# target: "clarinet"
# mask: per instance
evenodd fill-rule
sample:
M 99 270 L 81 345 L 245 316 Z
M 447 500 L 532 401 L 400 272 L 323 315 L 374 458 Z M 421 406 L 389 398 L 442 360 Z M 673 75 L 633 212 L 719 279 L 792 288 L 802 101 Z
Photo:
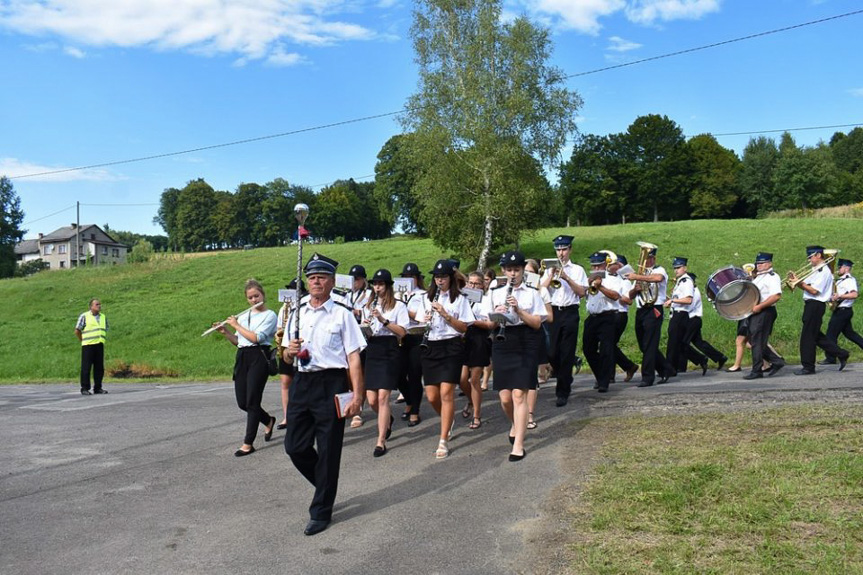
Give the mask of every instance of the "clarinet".
M 510 312 L 511 308 L 510 304 L 508 302 L 509 297 L 512 293 L 514 280 L 510 279 L 507 285 L 507 289 L 505 298 L 506 312 Z M 502 321 L 499 325 L 498 333 L 496 334 L 495 339 L 500 342 L 506 341 L 506 337 L 505 333 L 506 323 Z
M 423 349 L 427 349 L 432 322 L 435 316 L 435 311 L 432 306 L 432 313 L 431 317 L 426 325 L 422 340 L 419 346 Z M 440 296 L 440 289 L 438 289 L 432 302 L 433 303 L 437 302 Z

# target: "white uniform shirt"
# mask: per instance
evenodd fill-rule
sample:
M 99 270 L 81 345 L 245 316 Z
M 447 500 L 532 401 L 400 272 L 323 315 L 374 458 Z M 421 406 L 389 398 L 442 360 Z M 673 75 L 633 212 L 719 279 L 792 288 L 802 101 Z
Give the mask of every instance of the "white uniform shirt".
M 534 288 L 528 287 L 523 283 L 512 290 L 512 294 L 516 299 L 518 303 L 518 307 L 530 314 L 539 316 L 542 322 L 547 318 L 547 312 L 543 301 L 538 290 Z M 489 320 L 489 314 L 493 312 L 497 306 L 506 305 L 507 286 L 503 285 L 488 291 L 488 296 L 483 299 L 482 319 Z M 516 323 L 507 325 L 523 325 L 524 323 L 521 317 L 517 317 Z
M 693 283 L 688 274 L 684 274 L 675 282 L 675 286 L 672 292 L 672 299 L 682 299 L 690 297 L 693 297 L 694 288 Z M 672 303 L 671 306 L 672 311 L 688 311 L 688 309 L 690 304 Z
M 856 280 L 851 274 L 847 274 L 840 277 L 837 281 L 837 295 L 843 295 L 852 292 L 858 291 L 858 288 Z M 838 301 L 838 307 L 843 308 L 848 308 L 852 306 L 855 300 L 851 299 L 844 299 Z
M 561 287 L 556 289 L 550 286 L 548 287 L 551 298 L 551 302 L 553 306 L 564 306 L 577 305 L 580 301 L 580 297 L 573 292 L 569 284 L 565 281 L 561 280 Z M 587 276 L 582 266 L 570 262 L 563 266 L 563 270 L 569 278 L 579 285 L 587 288 Z M 557 271 L 552 269 L 546 269 L 543 279 L 553 274 L 557 276 Z
M 272 310 L 260 311 L 255 310 L 238 316 L 237 321 L 244 328 L 255 333 L 257 338 L 257 342 L 253 342 L 247 339 L 238 331 L 236 332 L 237 340 L 237 346 L 241 348 L 247 347 L 269 345 L 276 332 L 278 319 Z
M 760 294 L 760 301 L 763 302 L 772 295 L 781 294 L 781 280 L 771 267 L 767 272 L 757 274 L 752 281 L 759 288 Z
M 589 314 L 594 315 L 610 311 L 617 311 L 619 307 L 616 300 L 612 300 L 598 289 L 597 293 L 592 295 L 588 292 L 586 308 Z M 619 294 L 621 293 L 622 289 L 620 278 L 614 275 L 607 274 L 602 280 L 602 286 Z
M 448 292 L 439 291 L 438 303 L 442 304 L 446 313 L 454 318 L 463 322 L 469 326 L 476 320 L 469 301 L 461 293 L 452 303 Z M 428 341 L 439 341 L 456 337 L 461 337 L 462 333 L 457 330 L 444 320 L 440 313 L 434 312 L 432 316 Z M 417 319 L 424 319 L 428 313 L 434 310 L 426 293 L 425 297 L 420 298 L 421 306 L 417 313 Z
M 657 300 L 650 306 L 661 306 L 667 300 L 667 288 L 668 276 L 666 271 L 662 266 L 658 266 L 648 270 L 642 275 L 651 275 L 658 274 L 662 276 L 662 280 L 660 282 L 653 284 L 654 287 L 657 291 Z M 636 299 L 636 304 L 637 308 L 643 307 L 641 294 Z
M 630 280 L 617 276 L 620 280 L 621 286 L 621 294 L 628 296 L 629 292 L 633 289 L 634 285 Z M 617 300 L 618 311 L 625 313 L 628 313 L 629 308 L 631 304 L 625 304 L 621 299 Z
M 424 318 L 422 315 L 422 299 L 427 296 L 427 291 L 420 288 L 416 288 L 408 295 L 407 304 L 407 312 L 416 314 L 414 319 L 410 319 L 409 327 L 412 327 L 424 324 Z
M 703 312 L 702 297 L 700 291 L 697 287 L 693 285 L 693 298 L 692 302 L 688 308 L 688 311 L 690 318 L 695 317 L 703 317 Z
M 330 298 L 316 309 L 307 302 L 302 303 L 299 310 L 300 324 L 300 338 L 304 340 L 301 347 L 310 351 L 310 361 L 305 365 L 299 361 L 299 372 L 313 372 L 328 369 L 348 369 L 347 356 L 354 351 L 361 351 L 366 345 L 362 332 L 351 311 L 345 306 Z M 294 327 L 297 315 L 296 310 L 291 316 L 289 327 L 290 333 L 294 334 Z
M 345 303 L 350 307 L 355 310 L 363 308 L 371 298 L 372 294 L 372 289 L 364 289 L 356 292 L 352 291 L 345 295 Z
M 396 300 L 393 308 L 387 311 L 381 311 L 382 316 L 387 320 L 406 329 L 410 324 L 410 320 L 407 307 L 403 302 Z M 369 308 L 363 308 L 363 319 L 367 321 L 373 337 L 382 336 L 391 336 L 396 337 L 396 334 L 370 313 Z
M 803 290 L 803 301 L 814 300 L 824 302 L 829 302 L 832 297 L 832 293 L 833 275 L 828 265 L 822 265 L 820 269 L 814 272 L 803 282 L 818 290 L 818 294 L 811 294 L 807 291 Z

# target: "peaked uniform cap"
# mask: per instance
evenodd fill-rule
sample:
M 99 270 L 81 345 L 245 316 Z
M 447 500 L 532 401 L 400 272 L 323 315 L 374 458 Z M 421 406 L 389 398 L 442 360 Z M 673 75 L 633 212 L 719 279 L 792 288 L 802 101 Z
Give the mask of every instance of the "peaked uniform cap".
M 672 266 L 674 268 L 686 266 L 687 266 L 688 262 L 688 259 L 683 257 L 676 257 L 673 259 Z
M 759 263 L 772 262 L 773 258 L 773 254 L 768 252 L 759 252 L 756 256 L 755 263 Z
M 305 266 L 304 271 L 307 276 L 317 273 L 321 273 L 334 275 L 339 262 L 315 252 Z
M 570 247 L 574 238 L 573 236 L 567 235 L 559 235 L 553 239 L 553 244 L 554 248 L 561 248 Z
M 837 263 L 839 267 L 845 266 L 849 267 L 853 267 L 853 263 L 851 260 L 845 259 L 839 259 Z
M 806 247 L 806 251 L 807 257 L 809 257 L 817 253 L 821 253 L 823 256 L 824 248 L 821 246 L 815 245 L 811 245 Z

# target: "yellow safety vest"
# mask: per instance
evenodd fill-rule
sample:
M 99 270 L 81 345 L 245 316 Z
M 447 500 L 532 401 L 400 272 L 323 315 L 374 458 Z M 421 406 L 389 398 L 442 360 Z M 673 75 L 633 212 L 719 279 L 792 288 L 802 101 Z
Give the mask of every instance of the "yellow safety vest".
M 100 313 L 98 318 L 89 311 L 85 313 L 85 324 L 81 340 L 82 346 L 100 344 L 104 344 L 106 340 L 106 319 L 104 314 Z

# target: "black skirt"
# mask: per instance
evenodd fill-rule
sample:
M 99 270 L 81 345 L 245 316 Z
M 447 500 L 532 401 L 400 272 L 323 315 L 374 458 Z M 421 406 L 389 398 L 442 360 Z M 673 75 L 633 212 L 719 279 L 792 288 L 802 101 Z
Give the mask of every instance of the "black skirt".
M 506 327 L 505 331 L 506 339 L 502 341 L 495 339 L 492 346 L 493 386 L 495 391 L 518 389 L 536 389 L 537 383 L 538 353 L 539 340 L 542 331 L 533 329 L 525 325 Z
M 464 351 L 464 345 L 461 337 L 457 336 L 447 339 L 428 342 L 428 347 L 421 350 L 421 360 L 424 385 L 438 385 L 443 382 L 456 384 L 460 382 Z
M 491 349 L 490 330 L 480 328 L 470 325 L 465 336 L 465 352 L 464 365 L 470 368 L 475 367 L 487 367 L 490 363 Z
M 398 380 L 402 370 L 402 357 L 397 336 L 378 336 L 369 338 L 366 350 L 366 358 L 364 370 L 365 389 L 373 391 L 382 390 L 397 390 Z
M 293 361 L 286 363 L 280 355 L 278 358 L 278 366 L 279 368 L 278 373 L 283 375 L 294 376 L 294 371 Z

